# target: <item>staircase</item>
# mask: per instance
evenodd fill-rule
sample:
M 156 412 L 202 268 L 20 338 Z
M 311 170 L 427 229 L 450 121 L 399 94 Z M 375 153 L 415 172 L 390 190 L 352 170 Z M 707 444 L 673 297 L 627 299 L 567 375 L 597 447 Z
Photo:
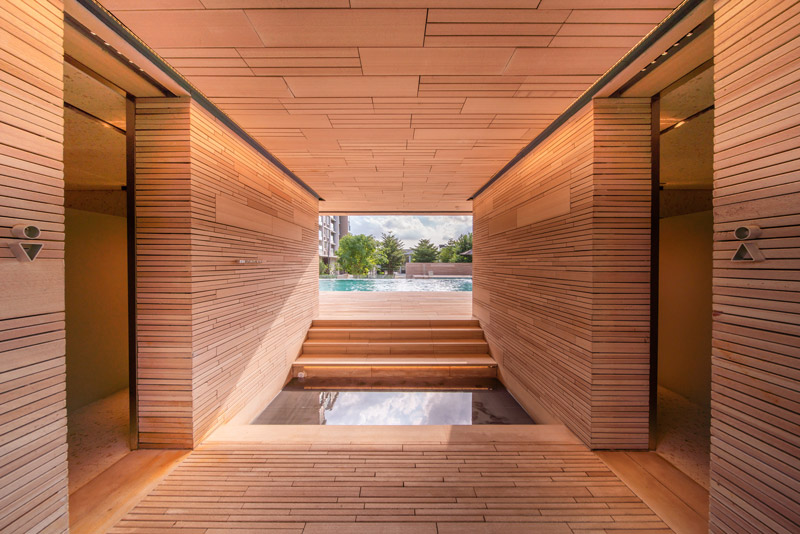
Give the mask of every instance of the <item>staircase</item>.
M 347 377 L 354 378 L 397 378 L 496 377 L 497 364 L 489 354 L 489 349 L 478 320 L 314 320 L 300 355 L 293 365 L 292 375 L 310 378 Z

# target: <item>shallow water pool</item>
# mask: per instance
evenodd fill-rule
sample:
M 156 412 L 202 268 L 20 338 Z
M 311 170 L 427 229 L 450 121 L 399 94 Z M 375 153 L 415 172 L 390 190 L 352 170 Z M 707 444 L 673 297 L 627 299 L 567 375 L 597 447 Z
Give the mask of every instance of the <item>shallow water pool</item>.
M 326 387 L 313 386 L 306 388 L 303 380 L 293 379 L 255 420 L 252 424 L 325 425 L 472 425 L 495 424 L 533 424 L 532 420 L 498 380 L 483 380 L 482 387 L 472 387 L 442 389 L 436 386 L 424 389 L 399 387 L 398 389 L 382 390 L 330 386 Z
M 438 278 L 434 279 L 319 279 L 319 291 L 371 291 L 375 292 L 430 291 L 434 292 L 449 291 L 472 291 L 472 278 Z

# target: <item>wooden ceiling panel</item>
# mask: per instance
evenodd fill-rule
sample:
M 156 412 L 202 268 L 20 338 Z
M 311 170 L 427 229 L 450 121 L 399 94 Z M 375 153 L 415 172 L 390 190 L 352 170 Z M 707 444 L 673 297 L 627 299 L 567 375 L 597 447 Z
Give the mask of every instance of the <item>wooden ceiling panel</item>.
M 540 75 L 544 74 L 557 75 L 567 75 L 571 74 L 600 76 L 627 52 L 629 48 L 526 48 L 516 50 L 509 63 L 505 72 L 509 74 L 517 74 Z
M 230 97 L 288 97 L 292 96 L 285 81 L 281 78 L 277 78 L 246 76 L 194 76 L 189 80 L 210 98 L 223 96 Z
M 371 9 L 367 10 L 353 9 L 304 9 L 302 10 L 248 10 L 247 13 L 266 47 L 319 47 L 376 46 L 422 46 L 425 33 L 426 9 Z
M 419 47 L 415 48 L 359 48 L 363 72 L 366 75 L 420 75 L 427 74 L 450 75 L 501 75 L 513 52 L 514 48 L 428 48 Z
M 294 96 L 299 97 L 336 97 L 359 96 L 371 97 L 376 96 L 416 96 L 418 87 L 418 76 L 404 76 L 316 77 L 306 76 L 308 77 L 284 77 Z
M 254 29 L 244 11 L 238 10 L 138 10 L 117 12 L 118 18 L 129 27 L 134 29 L 137 35 L 152 48 L 233 47 L 256 47 L 264 45 Z
M 105 0 L 105 5 L 224 111 L 326 199 L 321 208 L 327 212 L 470 212 L 468 197 L 550 123 L 675 7 L 681 0 L 331 0 Z

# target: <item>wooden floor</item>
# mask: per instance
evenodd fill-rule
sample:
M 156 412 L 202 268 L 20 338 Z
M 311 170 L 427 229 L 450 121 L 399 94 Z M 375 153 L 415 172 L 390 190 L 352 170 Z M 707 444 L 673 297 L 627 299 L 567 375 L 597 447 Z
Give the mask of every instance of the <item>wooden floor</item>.
M 558 425 L 521 426 L 409 427 L 285 427 L 275 426 L 225 427 L 183 461 L 169 476 L 110 531 L 114 534 L 153 533 L 210 534 L 264 532 L 274 534 L 378 533 L 383 534 L 513 534 L 666 533 L 672 531 L 617 478 L 599 458 Z
M 472 292 L 353 292 L 320 292 L 320 319 L 472 319 Z
M 656 452 L 640 451 L 601 451 L 598 455 L 624 483 L 641 498 L 672 528 L 680 534 L 704 534 L 708 532 L 709 512 L 709 491 L 679 470 Z
M 136 450 L 129 453 L 95 478 L 70 495 L 69 500 L 69 518 L 70 534 L 102 534 L 112 527 L 144 497 L 183 459 L 189 455 L 188 451 L 180 450 Z

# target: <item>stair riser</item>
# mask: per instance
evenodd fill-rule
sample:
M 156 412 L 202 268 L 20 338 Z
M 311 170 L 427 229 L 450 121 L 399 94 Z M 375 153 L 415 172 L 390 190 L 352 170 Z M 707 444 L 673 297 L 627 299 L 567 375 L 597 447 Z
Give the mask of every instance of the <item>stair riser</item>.
M 370 354 L 374 355 L 385 354 L 409 355 L 414 354 L 488 354 L 488 343 L 471 343 L 446 344 L 442 343 L 404 343 L 400 344 L 380 343 L 335 343 L 303 344 L 303 354 Z
M 483 340 L 483 333 L 481 329 L 469 330 L 390 330 L 361 331 L 355 330 L 319 330 L 311 329 L 308 333 L 308 339 L 323 341 L 345 341 L 349 340 L 366 341 L 376 341 L 387 340 L 400 341 L 452 339 L 459 340 Z
M 322 327 L 323 328 L 420 328 L 461 327 L 480 327 L 479 321 L 475 320 L 374 320 L 344 320 L 314 320 L 312 323 L 312 328 Z
M 488 377 L 493 378 L 497 376 L 496 367 L 471 366 L 438 366 L 432 367 L 410 366 L 350 366 L 346 367 L 328 366 L 301 366 L 295 365 L 292 369 L 292 376 L 297 377 L 299 373 L 303 372 L 306 378 L 447 378 Z

